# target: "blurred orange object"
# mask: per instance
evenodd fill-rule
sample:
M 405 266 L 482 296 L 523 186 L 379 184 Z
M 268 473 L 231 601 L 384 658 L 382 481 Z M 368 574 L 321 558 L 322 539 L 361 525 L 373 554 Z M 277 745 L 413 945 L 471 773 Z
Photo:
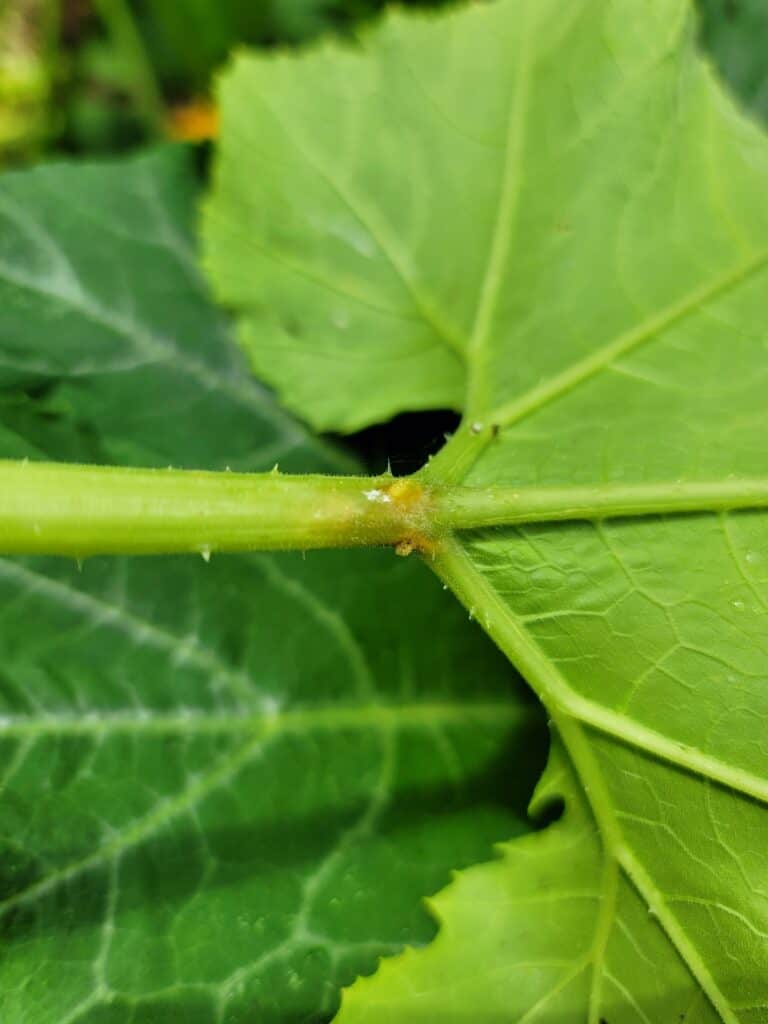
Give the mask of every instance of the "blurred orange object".
M 209 100 L 199 99 L 171 108 L 169 112 L 166 124 L 166 133 L 172 140 L 195 142 L 208 140 L 216 137 L 218 133 L 218 110 Z

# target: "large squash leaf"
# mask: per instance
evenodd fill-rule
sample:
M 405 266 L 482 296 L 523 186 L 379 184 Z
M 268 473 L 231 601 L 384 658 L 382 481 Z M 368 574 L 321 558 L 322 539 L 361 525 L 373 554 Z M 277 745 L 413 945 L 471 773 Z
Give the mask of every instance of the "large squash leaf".
M 768 395 L 768 142 L 733 106 L 696 50 L 693 12 L 684 0 L 502 0 L 437 20 L 393 17 L 358 50 L 326 46 L 299 60 L 240 58 L 223 83 L 224 125 L 218 184 L 207 213 L 208 263 L 221 295 L 243 312 L 243 333 L 255 365 L 295 407 L 307 407 L 316 422 L 343 428 L 396 409 L 450 403 L 465 409 L 464 425 L 423 474 L 434 482 L 538 487 L 579 485 L 643 484 L 675 492 L 690 482 L 765 476 Z M 591 522 L 478 532 L 447 543 L 433 564 L 531 683 L 548 709 L 560 751 L 541 792 L 566 804 L 562 822 L 505 850 L 501 861 L 467 872 L 438 900 L 442 934 L 428 950 L 404 955 L 350 993 L 342 1022 L 627 1021 L 768 1021 L 768 753 L 764 725 L 768 711 L 768 521 L 763 512 Z M 339 388 L 319 387 L 333 370 Z
M 484 858 L 492 842 L 524 827 L 508 781 L 518 775 L 522 794 L 529 770 L 512 749 L 529 717 L 507 662 L 469 626 L 466 615 L 422 570 L 382 551 L 288 557 L 92 560 L 81 567 L 57 559 L 0 560 L 0 918 L 3 934 L 0 1011 L 4 1024 L 188 1021 L 203 1024 L 326 1020 L 337 1004 L 339 986 L 374 966 L 377 955 L 429 939 L 434 927 L 418 902 L 446 881 L 451 868 Z M 308 435 L 244 370 L 225 323 L 207 302 L 188 237 L 193 181 L 179 152 L 109 166 L 50 167 L 0 180 L 0 452 L 4 455 L 264 470 L 278 458 L 295 469 L 344 470 L 350 460 Z

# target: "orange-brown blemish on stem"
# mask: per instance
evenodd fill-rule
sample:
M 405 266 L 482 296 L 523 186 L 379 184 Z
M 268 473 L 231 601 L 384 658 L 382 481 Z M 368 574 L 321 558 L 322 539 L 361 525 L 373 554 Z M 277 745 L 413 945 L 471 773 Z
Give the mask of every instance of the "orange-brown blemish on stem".
M 403 523 L 403 535 L 393 544 L 396 555 L 405 557 L 414 552 L 435 557 L 439 544 L 438 539 L 434 532 L 430 515 L 434 501 L 434 496 L 431 488 L 409 478 L 400 478 L 382 489 L 395 513 Z
M 405 537 L 395 544 L 394 548 L 395 552 L 398 556 L 405 557 L 414 552 L 427 556 L 434 557 L 438 550 L 439 544 L 436 538 L 417 533 Z
M 425 503 L 425 499 L 428 495 L 427 489 L 419 483 L 407 478 L 400 478 L 384 489 L 394 505 L 405 512 L 409 512 L 417 509 Z

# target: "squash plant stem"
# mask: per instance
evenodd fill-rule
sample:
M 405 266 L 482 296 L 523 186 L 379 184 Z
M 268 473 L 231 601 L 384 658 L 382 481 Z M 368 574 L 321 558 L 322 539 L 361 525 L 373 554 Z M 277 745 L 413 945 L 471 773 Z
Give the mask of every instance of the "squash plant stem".
M 434 558 L 446 538 L 457 531 L 539 522 L 713 512 L 768 507 L 768 478 L 737 478 L 715 481 L 522 488 L 446 486 L 414 478 L 263 474 L 122 468 L 0 460 L 0 554 L 50 554 L 81 558 L 95 554 L 151 554 L 195 552 L 208 558 L 213 551 L 280 550 L 390 545 L 403 555 L 416 551 Z

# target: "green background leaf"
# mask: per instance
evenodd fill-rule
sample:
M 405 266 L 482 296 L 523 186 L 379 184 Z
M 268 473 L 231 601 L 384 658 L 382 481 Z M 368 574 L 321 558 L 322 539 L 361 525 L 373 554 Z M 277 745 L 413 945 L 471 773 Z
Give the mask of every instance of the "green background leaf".
M 373 968 L 379 954 L 429 940 L 434 929 L 419 900 L 446 882 L 450 869 L 484 858 L 494 841 L 523 830 L 522 807 L 535 761 L 536 725 L 509 666 L 419 565 L 377 551 L 286 556 L 91 560 L 82 567 L 55 559 L 0 560 L 0 910 L 5 945 L 0 970 L 3 1022 L 246 1022 L 322 1021 L 334 1011 L 340 985 Z M 286 416 L 247 374 L 222 318 L 208 303 L 189 237 L 194 192 L 185 154 L 168 151 L 111 165 L 51 166 L 0 180 L 0 451 L 6 456 L 262 470 L 276 461 L 295 470 L 345 470 L 351 461 Z
M 702 26 L 702 41 L 725 79 L 741 100 L 765 121 L 768 117 L 768 58 L 768 6 L 761 0 L 699 0 Z
M 207 88 L 211 76 L 226 59 L 233 48 L 247 44 L 261 46 L 295 44 L 330 30 L 349 32 L 356 22 L 370 17 L 382 9 L 384 0 L 262 0 L 255 4 L 247 0 L 188 0 L 183 6 L 154 3 L 150 0 L 134 0 L 138 23 L 146 39 L 149 51 L 160 76 L 169 86 L 184 90 Z M 413 6 L 439 6 L 451 0 L 410 0 Z

